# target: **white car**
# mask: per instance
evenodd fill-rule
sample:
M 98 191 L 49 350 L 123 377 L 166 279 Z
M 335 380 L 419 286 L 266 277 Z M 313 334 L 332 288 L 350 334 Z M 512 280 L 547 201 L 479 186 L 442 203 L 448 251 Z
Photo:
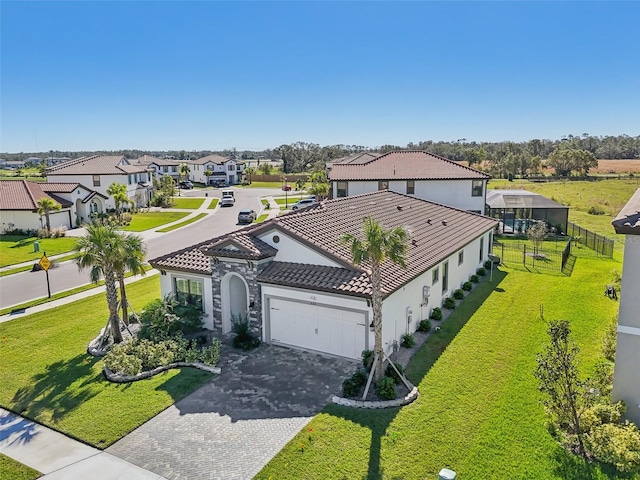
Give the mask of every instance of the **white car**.
M 297 202 L 291 206 L 291 210 L 295 210 L 307 207 L 317 203 L 315 199 L 309 198 L 305 199 L 303 199 Z
M 233 190 L 222 190 L 222 197 L 220 203 L 221 206 L 233 206 L 235 203 L 234 193 Z

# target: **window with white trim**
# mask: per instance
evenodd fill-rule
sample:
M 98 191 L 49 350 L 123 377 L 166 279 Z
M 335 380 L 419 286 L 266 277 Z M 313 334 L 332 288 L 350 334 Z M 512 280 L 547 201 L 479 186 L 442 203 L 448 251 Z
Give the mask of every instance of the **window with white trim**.
M 176 277 L 178 278 L 174 278 L 174 295 L 177 301 L 181 303 L 187 303 L 204 310 L 203 306 L 203 281 L 194 279 L 182 278 Z

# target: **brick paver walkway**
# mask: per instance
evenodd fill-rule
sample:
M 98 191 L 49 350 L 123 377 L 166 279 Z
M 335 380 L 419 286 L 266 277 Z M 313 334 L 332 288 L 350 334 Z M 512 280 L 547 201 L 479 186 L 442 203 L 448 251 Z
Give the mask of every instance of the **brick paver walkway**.
M 170 479 L 249 479 L 256 475 L 265 464 L 339 391 L 342 381 L 352 373 L 357 363 L 349 360 L 335 358 L 269 345 L 263 345 L 253 352 L 245 353 L 223 348 L 221 363 L 222 374 L 187 397 L 166 410 L 109 448 L 107 452 Z

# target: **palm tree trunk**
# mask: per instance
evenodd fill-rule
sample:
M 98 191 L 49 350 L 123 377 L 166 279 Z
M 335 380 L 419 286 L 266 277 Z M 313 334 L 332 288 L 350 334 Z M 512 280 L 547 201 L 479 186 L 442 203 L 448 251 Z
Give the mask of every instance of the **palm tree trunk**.
M 120 291 L 120 296 L 122 312 L 122 318 L 125 325 L 129 326 L 128 307 L 125 284 L 124 282 L 125 278 L 123 272 L 118 272 L 118 280 Z
M 116 277 L 112 265 L 106 265 L 104 271 L 106 294 L 110 315 L 109 316 L 114 343 L 118 343 L 122 342 L 123 338 L 121 333 L 119 324 L 120 320 L 118 313 L 117 303 L 118 299 L 117 298 Z
M 373 261 L 371 266 L 372 294 L 373 317 L 374 331 L 374 337 L 375 341 L 374 346 L 374 354 L 379 355 L 375 366 L 375 379 L 377 383 L 384 375 L 383 366 L 382 324 L 382 306 L 381 283 L 381 279 L 380 266 L 377 262 Z
M 50 215 L 48 210 L 45 210 L 44 215 L 45 215 L 46 223 L 46 227 L 47 231 L 51 231 L 50 220 Z

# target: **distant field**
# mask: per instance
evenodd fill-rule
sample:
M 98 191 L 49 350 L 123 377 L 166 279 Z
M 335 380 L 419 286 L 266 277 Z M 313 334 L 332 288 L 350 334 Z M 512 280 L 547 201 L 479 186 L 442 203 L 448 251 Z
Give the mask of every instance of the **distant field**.
M 623 173 L 640 173 L 640 159 L 633 160 L 598 160 L 598 168 L 594 169 L 590 169 L 590 173 L 608 174 Z

